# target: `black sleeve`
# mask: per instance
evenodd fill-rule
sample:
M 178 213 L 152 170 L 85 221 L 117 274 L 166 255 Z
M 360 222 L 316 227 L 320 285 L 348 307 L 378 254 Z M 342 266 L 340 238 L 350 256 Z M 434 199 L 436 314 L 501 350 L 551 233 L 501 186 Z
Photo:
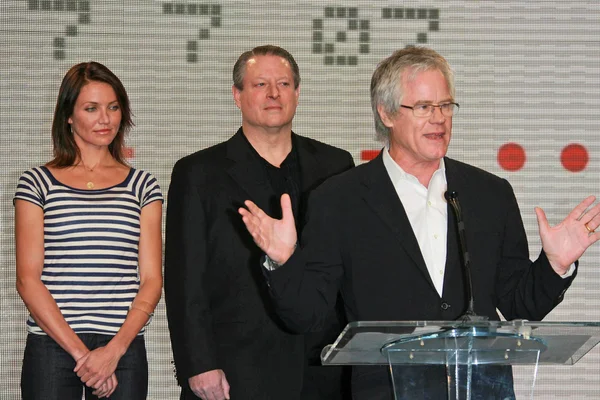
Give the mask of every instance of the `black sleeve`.
M 179 383 L 186 383 L 189 377 L 217 368 L 216 357 L 212 326 L 212 317 L 205 287 L 205 272 L 207 268 L 207 228 L 206 217 L 203 206 L 203 191 L 198 182 L 198 173 L 180 161 L 174 166 L 168 196 L 166 226 L 165 261 L 165 302 L 175 364 Z
M 329 194 L 331 191 L 326 184 L 315 190 L 309 201 L 307 223 L 303 231 L 299 246 L 289 260 L 277 270 L 267 273 L 271 295 L 274 301 L 277 312 L 279 316 L 289 329 L 299 333 L 321 330 L 326 323 L 326 319 L 335 305 L 343 272 L 343 267 L 338 234 L 340 227 L 336 220 L 335 209 L 335 198 Z

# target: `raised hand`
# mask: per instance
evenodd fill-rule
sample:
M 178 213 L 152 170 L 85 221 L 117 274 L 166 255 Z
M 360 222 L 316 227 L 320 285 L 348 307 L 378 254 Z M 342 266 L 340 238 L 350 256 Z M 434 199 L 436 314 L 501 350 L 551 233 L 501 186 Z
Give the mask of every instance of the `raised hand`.
M 270 217 L 261 209 L 251 201 L 244 201 L 247 208 L 241 208 L 237 211 L 241 214 L 246 227 L 257 245 L 275 262 L 281 264 L 285 263 L 293 253 L 297 242 L 297 236 L 291 202 L 291 200 L 288 194 L 283 194 L 281 198 L 282 216 L 282 220 L 277 220 Z
M 596 198 L 593 196 L 589 196 L 573 209 L 563 221 L 554 227 L 550 226 L 544 212 L 540 207 L 535 209 L 538 222 L 540 236 L 544 251 L 553 269 L 560 275 L 564 275 L 569 269 L 571 264 L 581 257 L 587 248 L 600 239 L 600 233 L 594 232 L 600 225 L 600 203 L 588 209 L 594 202 Z
M 188 381 L 190 388 L 196 396 L 203 400 L 229 400 L 229 395 L 230 387 L 226 378 L 224 371 L 219 369 L 209 371 L 190 377 Z

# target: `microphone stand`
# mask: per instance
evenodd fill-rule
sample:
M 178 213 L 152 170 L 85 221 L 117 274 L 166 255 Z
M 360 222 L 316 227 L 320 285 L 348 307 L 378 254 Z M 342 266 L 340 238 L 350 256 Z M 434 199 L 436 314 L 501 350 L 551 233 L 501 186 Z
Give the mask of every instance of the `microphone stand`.
M 470 257 L 467 248 L 464 222 L 462 218 L 461 208 L 458 199 L 458 193 L 455 191 L 447 191 L 443 194 L 450 205 L 451 205 L 454 213 L 457 225 L 458 239 L 461 250 L 461 259 L 463 267 L 463 271 L 465 282 L 466 292 L 468 300 L 468 306 L 466 311 L 458 320 L 465 322 L 481 322 L 489 320 L 487 316 L 478 316 L 475 312 L 472 278 L 472 274 L 470 264 Z

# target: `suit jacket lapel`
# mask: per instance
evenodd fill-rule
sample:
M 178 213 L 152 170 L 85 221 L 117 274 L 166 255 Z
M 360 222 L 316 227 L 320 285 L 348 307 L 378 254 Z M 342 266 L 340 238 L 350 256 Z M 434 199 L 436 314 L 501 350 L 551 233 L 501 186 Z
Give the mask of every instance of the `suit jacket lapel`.
M 274 196 L 274 192 L 270 183 L 262 166 L 250 147 L 243 135 L 241 127 L 234 136 L 227 141 L 227 157 L 232 161 L 232 165 L 228 168 L 228 172 L 231 177 L 247 194 L 249 200 L 251 200 L 261 208 L 266 211 L 270 209 L 270 199 Z
M 464 293 L 464 274 L 460 245 L 458 239 L 457 226 L 454 211 L 449 203 L 447 206 L 448 224 L 447 237 L 447 255 L 446 260 L 443 295 L 451 297 L 451 293 L 446 293 L 446 289 L 456 291 L 459 293 Z M 457 169 L 456 163 L 452 159 L 445 158 L 446 176 L 448 190 L 455 191 L 459 194 L 459 201 L 461 194 L 465 194 L 468 186 L 466 179 Z M 463 217 L 466 210 L 462 209 Z
M 297 148 L 300 170 L 300 192 L 298 216 L 297 226 L 300 234 L 305 222 L 306 213 L 308 205 L 308 200 L 310 193 L 320 182 L 322 176 L 325 172 L 322 166 L 319 165 L 317 150 L 310 142 L 299 136 L 294 134 L 294 144 Z
M 394 234 L 410 258 L 418 268 L 434 290 L 435 288 L 428 271 L 417 241 L 404 208 L 391 181 L 383 163 L 381 152 L 378 157 L 369 163 L 370 164 L 365 167 L 371 169 L 363 175 L 363 197 L 368 205 L 380 219 Z M 399 257 L 397 262 L 402 263 Z M 399 268 L 403 268 L 403 265 L 398 265 Z
M 301 176 L 300 189 L 301 193 L 306 193 L 313 189 L 314 189 L 315 182 L 319 181 L 323 173 L 323 169 L 319 164 L 316 148 L 308 141 L 301 137 L 295 134 L 293 134 L 294 145 L 297 146 L 297 149 L 300 166 Z

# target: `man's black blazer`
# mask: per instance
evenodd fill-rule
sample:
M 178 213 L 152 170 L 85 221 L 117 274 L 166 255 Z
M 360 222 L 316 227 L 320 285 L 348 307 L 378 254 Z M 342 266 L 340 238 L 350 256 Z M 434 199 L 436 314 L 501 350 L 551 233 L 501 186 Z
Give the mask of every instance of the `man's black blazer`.
M 185 388 L 189 377 L 214 369 L 223 369 L 231 386 L 231 398 L 236 399 L 299 399 L 305 360 L 304 337 L 287 331 L 274 312 L 263 276 L 257 267 L 262 254 L 247 231 L 237 210 L 248 198 L 268 213 L 279 218 L 281 214 L 280 201 L 271 187 L 262 162 L 246 140 L 241 129 L 230 140 L 185 157 L 177 162 L 173 170 L 167 205 L 165 268 L 165 296 L 169 326 L 178 381 Z M 303 218 L 308 193 L 326 179 L 355 165 L 349 152 L 293 134 L 301 171 L 300 222 Z
M 290 329 L 301 332 L 320 327 L 323 313 L 335 302 L 335 295 L 340 288 L 348 321 L 434 320 L 455 320 L 464 313 L 467 306 L 455 223 L 452 210 L 448 209 L 447 257 L 442 297 L 435 289 L 407 216 L 385 168 L 380 154 L 376 159 L 330 179 L 313 193 L 308 208 L 308 219 L 298 248 L 286 264 L 269 274 L 269 283 L 278 313 Z M 476 313 L 498 321 L 498 308 L 507 320 L 519 318 L 539 321 L 559 303 L 574 277 L 563 279 L 554 273 L 543 251 L 535 262 L 530 261 L 526 234 L 513 190 L 506 180 L 469 165 L 445 157 L 448 190 L 459 193 L 472 269 Z M 376 382 L 365 379 L 362 385 L 360 373 L 372 373 L 377 369 L 354 369 L 352 377 L 353 394 L 359 398 L 376 399 Z M 389 384 L 386 369 L 379 369 L 380 381 Z

